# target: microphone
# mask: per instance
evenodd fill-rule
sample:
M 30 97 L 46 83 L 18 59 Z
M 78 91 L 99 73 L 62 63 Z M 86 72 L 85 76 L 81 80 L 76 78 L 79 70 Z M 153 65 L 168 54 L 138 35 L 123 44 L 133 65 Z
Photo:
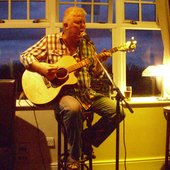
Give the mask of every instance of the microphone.
M 87 42 L 88 43 L 94 44 L 87 34 L 85 33 L 87 32 L 81 32 L 80 37 L 85 39 Z

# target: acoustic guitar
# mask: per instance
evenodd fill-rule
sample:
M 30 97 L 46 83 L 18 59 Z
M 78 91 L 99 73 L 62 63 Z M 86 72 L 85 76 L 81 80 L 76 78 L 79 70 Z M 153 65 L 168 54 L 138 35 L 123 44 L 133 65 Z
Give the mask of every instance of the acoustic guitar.
M 62 87 L 66 85 L 70 85 L 75 84 L 77 83 L 77 79 L 74 74 L 75 71 L 83 67 L 87 66 L 92 62 L 88 58 L 79 62 L 78 62 L 71 56 L 64 56 L 55 64 L 59 68 L 56 73 L 56 77 L 53 81 L 49 81 L 48 79 L 41 75 L 35 72 L 30 72 L 32 71 L 25 70 L 22 76 L 22 84 L 23 90 L 26 96 L 32 103 L 37 104 L 44 104 L 48 103 L 54 99 L 59 93 Z M 115 47 L 109 50 L 108 51 L 112 53 L 119 51 L 123 51 L 124 52 L 128 51 L 132 51 L 136 48 L 136 44 L 137 42 L 133 40 L 126 42 L 125 44 L 118 47 Z M 99 60 L 102 60 L 102 53 L 101 53 L 97 55 L 97 56 Z

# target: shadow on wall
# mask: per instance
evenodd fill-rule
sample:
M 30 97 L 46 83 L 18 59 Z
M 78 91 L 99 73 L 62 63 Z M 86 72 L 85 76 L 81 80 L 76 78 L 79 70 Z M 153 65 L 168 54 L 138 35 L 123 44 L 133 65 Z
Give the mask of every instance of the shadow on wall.
M 50 164 L 51 160 L 48 146 L 47 145 L 46 138 L 43 132 L 37 128 L 37 127 L 22 119 L 23 118 L 16 117 L 16 130 L 15 134 L 16 144 L 16 157 L 15 170 L 21 170 L 19 169 L 30 170 L 38 170 L 43 169 L 50 170 Z

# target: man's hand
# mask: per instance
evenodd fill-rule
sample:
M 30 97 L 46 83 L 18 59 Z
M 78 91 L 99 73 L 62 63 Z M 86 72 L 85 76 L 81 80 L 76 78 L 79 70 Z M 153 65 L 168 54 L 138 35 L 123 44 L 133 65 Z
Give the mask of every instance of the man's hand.
M 102 61 L 106 61 L 111 55 L 111 52 L 110 52 L 105 49 L 103 49 L 101 53 L 100 54 L 100 55 L 102 59 Z
M 97 60 L 96 58 L 95 60 L 94 63 L 95 61 L 95 66 L 93 70 L 95 76 L 98 77 L 101 73 L 103 70 L 101 66 Z M 111 55 L 111 52 L 110 52 L 105 49 L 104 48 L 100 54 L 99 53 L 101 60 L 99 61 L 103 62 L 107 60 Z
M 30 71 L 34 71 L 44 76 L 50 81 L 54 79 L 55 77 L 56 79 L 56 73 L 58 69 L 58 66 L 54 65 L 56 64 L 52 64 L 41 62 L 36 62 L 32 63 L 32 64 L 29 69 Z
M 58 67 L 56 65 L 52 64 L 45 63 L 41 63 L 41 67 L 42 75 L 43 75 L 49 80 L 54 80 L 52 79 L 56 78 L 56 74 Z

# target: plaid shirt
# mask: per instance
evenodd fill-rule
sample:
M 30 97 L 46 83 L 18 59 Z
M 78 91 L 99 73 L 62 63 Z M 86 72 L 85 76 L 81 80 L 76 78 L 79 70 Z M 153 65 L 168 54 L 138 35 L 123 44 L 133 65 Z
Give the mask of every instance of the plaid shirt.
M 54 34 L 45 36 L 39 41 L 36 44 L 29 48 L 24 52 L 20 55 L 20 60 L 23 65 L 27 68 L 29 68 L 29 67 L 33 62 L 38 61 L 50 63 L 55 63 L 61 59 L 64 55 L 70 55 L 70 53 L 63 40 L 62 39 L 62 33 L 57 33 L 59 34 Z M 94 48 L 89 45 L 85 40 L 81 40 L 79 47 L 78 46 L 77 51 L 73 56 L 77 62 L 81 61 L 85 59 L 89 59 L 87 60 L 91 62 L 85 67 L 83 67 L 75 72 L 75 76 L 77 77 L 77 86 L 75 86 L 75 94 L 74 94 L 84 107 L 86 109 L 88 109 L 92 103 L 95 96 L 98 95 L 95 91 L 90 88 L 91 82 L 92 77 L 93 79 L 93 73 L 92 69 L 94 65 L 93 64 L 93 56 L 95 52 Z M 67 91 L 66 93 L 63 94 L 67 94 Z

